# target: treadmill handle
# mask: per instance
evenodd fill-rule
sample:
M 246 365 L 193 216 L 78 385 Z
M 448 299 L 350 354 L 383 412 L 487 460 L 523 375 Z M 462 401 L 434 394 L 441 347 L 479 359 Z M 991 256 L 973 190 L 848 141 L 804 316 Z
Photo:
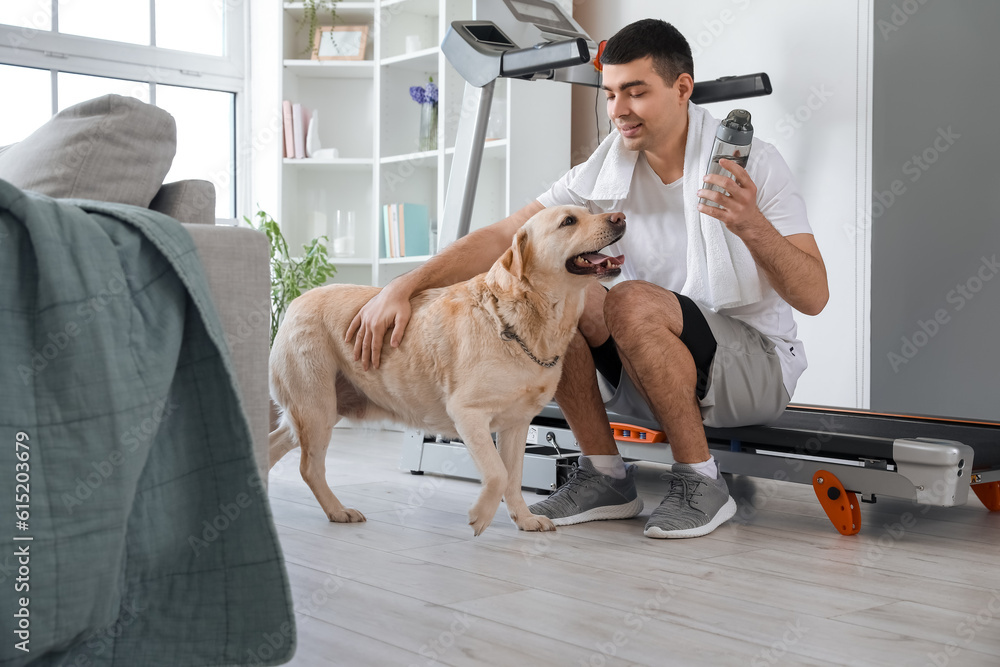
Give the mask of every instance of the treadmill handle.
M 533 75 L 537 73 L 581 64 L 590 61 L 590 53 L 586 41 L 582 38 L 561 41 L 542 44 L 523 49 L 508 50 L 502 53 L 500 77 L 524 77 Z
M 767 73 L 758 73 L 746 75 L 724 77 L 714 80 L 695 83 L 690 100 L 696 104 L 702 104 L 769 95 L 773 92 Z

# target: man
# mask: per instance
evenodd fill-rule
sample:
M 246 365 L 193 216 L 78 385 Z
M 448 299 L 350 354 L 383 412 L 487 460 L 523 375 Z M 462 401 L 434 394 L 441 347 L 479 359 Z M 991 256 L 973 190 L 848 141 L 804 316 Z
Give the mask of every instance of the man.
M 508 218 L 460 239 L 416 270 L 393 281 L 357 315 L 348 333 L 365 368 L 377 366 L 384 337 L 391 327 L 390 345 L 398 346 L 409 317 L 409 298 L 422 290 L 463 280 L 487 270 L 508 246 L 519 226 L 544 207 L 568 203 L 627 214 L 628 232 L 611 254 L 625 253 L 624 280 L 608 291 L 596 283 L 590 291 L 577 337 L 567 351 L 556 399 L 582 450 L 581 462 L 566 484 L 530 510 L 563 525 L 599 519 L 632 518 L 643 510 L 635 485 L 635 465 L 625 466 L 614 442 L 597 381 L 596 368 L 615 387 L 614 410 L 646 416 L 664 428 L 674 458 L 667 495 L 648 520 L 643 534 L 656 538 L 704 536 L 733 516 L 737 507 L 708 447 L 703 425 L 734 426 L 772 421 L 784 410 L 807 363 L 791 310 L 817 315 L 829 300 L 825 267 L 790 172 L 773 147 L 755 140 L 746 170 L 730 160 L 719 163 L 734 176 L 705 175 L 717 121 L 689 101 L 693 86 L 693 64 L 688 41 L 669 23 L 648 18 L 625 27 L 609 40 L 601 59 L 608 114 L 616 128 L 587 162 L 574 168 L 536 200 Z

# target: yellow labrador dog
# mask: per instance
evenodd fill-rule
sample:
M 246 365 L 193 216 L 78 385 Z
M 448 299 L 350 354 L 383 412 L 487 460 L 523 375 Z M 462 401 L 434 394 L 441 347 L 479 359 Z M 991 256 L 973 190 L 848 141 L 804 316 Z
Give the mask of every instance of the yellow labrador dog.
M 300 473 L 332 522 L 358 522 L 366 520 L 357 510 L 346 508 L 335 496 L 325 480 L 325 456 L 334 426 L 342 416 L 359 421 L 390 420 L 432 433 L 461 437 L 481 474 L 484 488 L 468 515 L 477 536 L 490 524 L 503 497 L 511 518 L 521 530 L 555 530 L 549 518 L 531 514 L 521 495 L 521 477 L 526 438 L 531 419 L 551 400 L 560 378 L 563 358 L 582 312 L 589 280 L 618 276 L 623 257 L 611 258 L 598 252 L 623 236 L 626 227 L 623 213 L 593 215 L 580 207 L 552 207 L 535 214 L 514 236 L 512 244 L 489 271 L 468 281 L 420 293 L 411 300 L 412 314 L 399 348 L 383 347 L 379 369 L 365 372 L 344 336 L 354 316 L 380 289 L 366 286 L 333 285 L 311 290 L 293 301 L 276 337 L 270 359 L 270 393 L 282 412 L 281 423 L 270 435 L 270 466 L 297 446 L 302 447 Z M 496 447 L 491 439 L 492 432 L 499 433 Z

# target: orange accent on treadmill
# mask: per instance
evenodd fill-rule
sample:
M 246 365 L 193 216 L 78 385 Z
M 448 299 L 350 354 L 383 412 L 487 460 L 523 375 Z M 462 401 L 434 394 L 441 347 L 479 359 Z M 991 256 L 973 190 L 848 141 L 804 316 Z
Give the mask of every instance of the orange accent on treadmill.
M 813 477 L 813 486 L 821 505 L 835 528 L 843 535 L 854 535 L 860 531 L 861 523 L 860 507 L 855 492 L 846 491 L 839 479 L 829 471 L 823 470 L 817 470 Z
M 666 437 L 664 432 L 622 423 L 611 422 L 613 439 L 626 442 L 651 443 L 666 442 Z
M 972 489 L 976 494 L 980 501 L 991 511 L 995 512 L 1000 511 L 1000 481 L 972 484 Z
M 603 54 L 607 41 L 608 40 L 602 40 L 599 44 L 598 48 L 597 53 L 593 61 L 594 68 L 598 71 L 603 71 L 603 66 L 600 59 Z
M 926 415 L 906 414 L 878 412 L 846 408 L 836 408 L 824 406 L 801 404 L 789 404 L 787 408 L 803 410 L 813 410 L 823 412 L 830 412 L 860 416 L 883 417 L 893 417 L 912 420 L 929 421 L 963 425 L 1000 426 L 1000 422 L 995 422 Z

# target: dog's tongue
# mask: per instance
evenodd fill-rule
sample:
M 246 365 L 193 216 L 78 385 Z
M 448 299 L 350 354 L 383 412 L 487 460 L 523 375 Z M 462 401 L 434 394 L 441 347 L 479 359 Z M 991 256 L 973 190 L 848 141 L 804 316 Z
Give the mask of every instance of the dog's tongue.
M 613 266 L 619 266 L 623 264 L 624 260 L 624 255 L 620 255 L 616 257 L 610 257 L 600 253 L 589 253 L 581 255 L 584 259 L 593 264 L 600 264 L 606 261 L 610 261 Z

